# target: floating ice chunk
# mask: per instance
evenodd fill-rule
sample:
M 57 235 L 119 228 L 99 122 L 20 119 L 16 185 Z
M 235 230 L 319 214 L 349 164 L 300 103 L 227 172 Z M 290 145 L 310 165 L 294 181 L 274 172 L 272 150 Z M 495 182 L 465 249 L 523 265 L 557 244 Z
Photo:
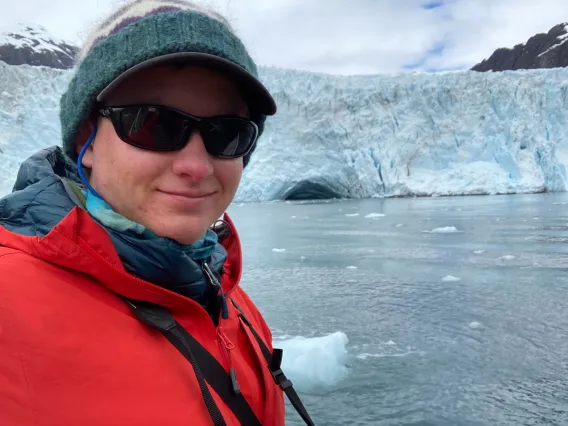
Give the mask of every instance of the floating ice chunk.
M 448 226 L 446 227 L 442 227 L 434 229 L 430 231 L 423 231 L 426 233 L 442 234 L 459 233 L 461 232 L 456 227 L 452 226 Z
M 286 249 L 280 248 L 273 248 L 272 251 L 276 253 L 281 253 L 286 252 Z
M 356 355 L 356 358 L 361 360 L 365 360 L 368 358 L 378 358 L 387 356 L 384 354 L 375 354 L 367 353 L 364 353 Z
M 512 255 L 505 255 L 501 257 L 499 257 L 499 260 L 506 260 L 504 261 L 512 260 L 516 259 L 516 256 Z
M 381 218 L 386 216 L 385 214 L 379 213 L 371 213 L 367 215 L 366 214 L 365 218 L 370 218 L 372 219 L 377 218 Z
M 398 224 L 396 225 L 397 229 L 398 227 L 402 227 L 404 225 L 402 224 Z
M 354 270 L 358 269 L 357 266 L 347 266 L 346 269 L 350 270 Z
M 554 202 L 553 205 L 568 205 L 568 202 Z
M 461 278 L 450 275 L 448 275 L 442 278 L 443 283 L 444 282 L 456 282 L 461 281 Z
M 346 364 L 348 360 L 348 354 L 346 346 L 348 342 L 347 336 L 342 332 L 335 333 L 320 337 L 312 338 L 297 337 L 290 339 L 274 342 L 274 346 L 284 350 L 283 364 L 282 368 L 298 390 L 305 391 L 332 386 L 347 377 L 348 371 Z
M 391 346 L 395 346 L 397 345 L 394 341 L 390 340 L 384 344 L 387 344 L 385 345 Z
M 299 257 L 302 259 L 300 260 L 304 260 L 307 258 L 304 256 Z
M 474 321 L 470 323 L 469 326 L 470 329 L 483 329 L 484 327 L 480 322 Z
M 348 217 L 356 217 L 360 215 L 359 213 L 349 213 L 344 216 Z
M 296 216 L 292 216 L 289 218 L 294 219 L 296 218 Z
M 477 254 L 482 254 L 486 252 L 486 250 L 476 250 L 472 253 Z
M 362 353 L 355 356 L 356 359 L 365 360 L 369 358 L 391 358 L 404 357 L 415 354 L 422 356 L 425 354 L 423 351 L 418 351 L 414 349 L 408 348 L 406 352 L 384 353 Z
M 534 217 L 533 220 L 539 220 L 539 217 Z

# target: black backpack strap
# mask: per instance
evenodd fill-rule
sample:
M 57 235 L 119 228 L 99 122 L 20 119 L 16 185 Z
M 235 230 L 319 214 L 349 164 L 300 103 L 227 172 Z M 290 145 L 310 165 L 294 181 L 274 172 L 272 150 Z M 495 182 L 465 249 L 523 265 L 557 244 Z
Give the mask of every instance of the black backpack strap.
M 285 375 L 281 368 L 283 353 L 283 349 L 274 349 L 272 353 L 254 328 L 238 304 L 231 298 L 231 301 L 238 311 L 243 322 L 251 331 L 261 350 L 273 377 L 276 382 L 284 392 L 295 409 L 304 421 L 306 425 L 311 426 L 315 426 L 315 425 L 297 393 L 294 388 L 292 383 Z
M 177 348 L 180 352 L 191 364 L 195 373 L 206 407 L 215 426 L 226 426 L 226 423 L 205 382 L 209 384 L 232 411 L 243 426 L 261 426 L 261 423 L 240 391 L 232 375 L 228 375 L 223 366 L 188 332 L 179 324 L 168 310 L 160 306 L 143 302 L 137 302 L 125 299 L 127 303 L 140 321 L 160 331 L 170 343 Z

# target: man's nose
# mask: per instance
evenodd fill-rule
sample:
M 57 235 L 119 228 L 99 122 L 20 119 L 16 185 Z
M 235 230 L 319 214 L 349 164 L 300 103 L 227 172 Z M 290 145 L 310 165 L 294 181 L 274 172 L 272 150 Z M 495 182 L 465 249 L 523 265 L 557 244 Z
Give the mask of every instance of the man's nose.
M 191 134 L 186 144 L 181 150 L 177 151 L 173 164 L 174 172 L 179 175 L 183 175 L 191 177 L 195 180 L 199 181 L 213 174 L 213 165 L 211 162 L 211 156 L 207 151 L 203 140 L 199 131 L 196 129 Z

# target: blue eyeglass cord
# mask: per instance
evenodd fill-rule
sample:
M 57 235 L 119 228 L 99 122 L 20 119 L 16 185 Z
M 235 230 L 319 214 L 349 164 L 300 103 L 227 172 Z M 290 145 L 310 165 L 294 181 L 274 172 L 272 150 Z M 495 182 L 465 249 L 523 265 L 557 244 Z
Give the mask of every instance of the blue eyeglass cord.
M 84 185 L 88 188 L 89 191 L 99 199 L 104 200 L 90 184 L 83 171 L 82 160 L 87 150 L 92 143 L 96 135 L 97 131 L 96 124 L 93 125 L 93 130 L 89 138 L 81 150 L 77 161 L 77 165 L 79 176 Z

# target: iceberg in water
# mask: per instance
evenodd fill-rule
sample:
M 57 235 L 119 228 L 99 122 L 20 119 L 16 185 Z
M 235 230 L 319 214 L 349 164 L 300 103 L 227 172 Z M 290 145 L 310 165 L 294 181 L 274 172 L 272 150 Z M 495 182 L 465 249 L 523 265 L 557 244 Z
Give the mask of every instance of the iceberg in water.
M 349 357 L 347 347 L 348 339 L 344 332 L 336 332 L 325 336 L 308 338 L 302 337 L 295 337 L 284 340 L 275 339 L 274 346 L 284 350 L 282 369 L 292 381 L 298 390 L 307 392 L 335 385 L 347 377 L 349 371 L 347 365 Z
M 393 196 L 522 193 L 566 190 L 566 167 L 568 160 L 568 69 L 537 70 L 494 73 L 461 72 L 436 74 L 412 74 L 365 76 L 338 76 L 261 67 L 261 78 L 275 96 L 279 109 L 277 116 L 268 119 L 265 132 L 244 174 L 236 201 L 243 202 L 283 199 L 388 197 Z M 70 78 L 70 72 L 39 67 L 9 66 L 0 61 L 0 196 L 10 190 L 20 162 L 38 149 L 59 143 L 58 100 Z
M 436 228 L 430 231 L 424 231 L 424 233 L 441 234 L 446 234 L 459 233 L 462 231 L 459 231 L 456 227 L 452 226 L 448 226 L 444 227 Z
M 380 213 L 371 213 L 367 215 L 366 214 L 365 218 L 369 218 L 372 219 L 385 217 L 387 215 Z
M 450 275 L 448 275 L 442 278 L 443 283 L 444 282 L 457 282 L 461 281 L 461 278 Z

